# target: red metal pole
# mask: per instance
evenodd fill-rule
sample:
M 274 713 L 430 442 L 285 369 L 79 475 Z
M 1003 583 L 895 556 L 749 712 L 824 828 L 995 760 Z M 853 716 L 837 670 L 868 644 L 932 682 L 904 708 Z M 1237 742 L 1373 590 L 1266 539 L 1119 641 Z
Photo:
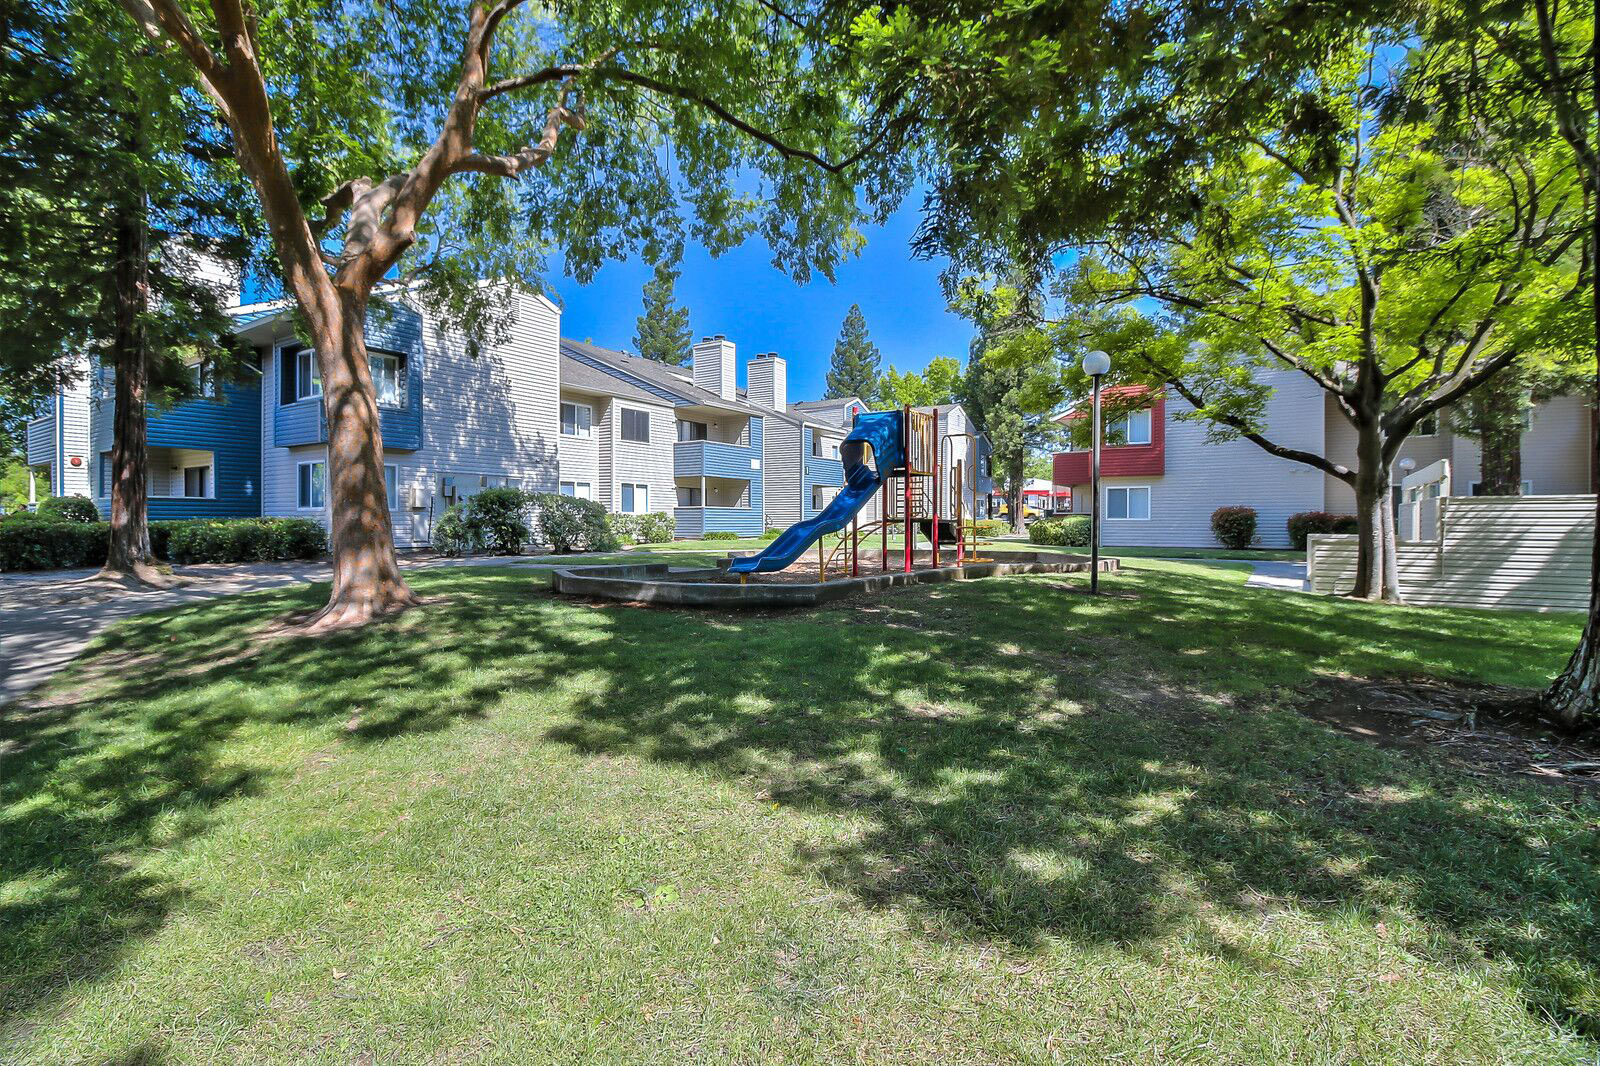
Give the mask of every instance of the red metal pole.
M 912 410 L 908 403 L 904 408 L 903 416 L 903 432 L 906 439 L 905 453 L 906 465 L 906 476 L 904 480 L 904 510 L 902 516 L 903 521 L 904 573 L 911 573 L 913 569 L 913 544 L 911 520 L 912 496 L 912 456 L 913 435 L 911 418 Z

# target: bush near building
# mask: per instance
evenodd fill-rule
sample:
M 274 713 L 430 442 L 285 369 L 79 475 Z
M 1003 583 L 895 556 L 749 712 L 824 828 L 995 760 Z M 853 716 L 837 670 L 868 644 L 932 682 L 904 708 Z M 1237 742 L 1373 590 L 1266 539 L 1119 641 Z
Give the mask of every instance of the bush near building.
M 157 558 L 179 563 L 277 561 L 318 558 L 327 551 L 326 532 L 316 521 L 300 518 L 240 518 L 153 522 L 149 524 L 152 552 Z M 100 521 L 64 520 L 44 515 L 23 512 L 0 519 L 0 571 L 95 567 L 105 564 L 110 524 Z
M 1090 545 L 1091 519 L 1087 514 L 1038 519 L 1028 527 L 1028 535 L 1031 543 L 1050 546 L 1086 547 Z
M 1320 511 L 1309 511 L 1292 514 L 1287 521 L 1287 531 L 1293 547 L 1297 550 L 1305 550 L 1308 536 L 1312 534 L 1353 534 L 1357 532 L 1357 516 Z
M 1216 509 L 1211 516 L 1210 523 L 1213 534 L 1224 547 L 1236 550 L 1248 548 L 1255 540 L 1257 525 L 1257 511 L 1249 506 L 1224 506 Z

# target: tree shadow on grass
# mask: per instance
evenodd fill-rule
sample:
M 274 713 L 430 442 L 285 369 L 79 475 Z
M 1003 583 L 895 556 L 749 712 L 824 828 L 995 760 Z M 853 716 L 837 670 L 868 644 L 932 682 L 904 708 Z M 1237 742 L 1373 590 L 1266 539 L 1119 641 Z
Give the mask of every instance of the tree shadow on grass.
M 1030 949 L 1047 937 L 1135 946 L 1216 914 L 1256 915 L 1274 907 L 1379 914 L 1401 907 L 1430 925 L 1452 965 L 1476 966 L 1484 955 L 1515 965 L 1531 1008 L 1596 1035 L 1600 933 L 1589 909 L 1600 895 L 1594 805 L 1519 786 L 1464 784 L 1394 754 L 1368 749 L 1267 705 L 1320 673 L 1483 672 L 1493 662 L 1560 662 L 1569 638 L 1558 629 L 1501 616 L 1493 627 L 1441 611 L 1397 615 L 1332 601 L 1286 596 L 1183 572 L 1118 577 L 1138 598 L 1089 600 L 1064 579 L 1026 578 L 907 590 L 796 614 L 756 616 L 592 606 L 550 599 L 540 578 L 510 571 L 419 575 L 417 587 L 445 602 L 364 631 L 245 644 L 284 611 L 320 602 L 322 589 L 236 599 L 138 619 L 114 629 L 96 652 L 124 668 L 77 693 L 70 678 L 52 689 L 61 703 L 0 723 L 0 862 L 0 1007 L 8 1016 L 37 1005 L 69 978 L 94 976 L 185 901 L 177 887 L 135 867 L 142 854 L 207 830 L 222 802 L 282 787 L 295 768 L 241 764 L 228 745 L 247 726 L 309 730 L 330 745 L 373 745 L 498 712 L 521 691 L 559 696 L 547 738 L 586 753 L 629 754 L 745 782 L 752 796 L 845 819 L 853 828 L 797 848 L 795 862 L 871 905 L 902 908 L 933 931 Z M 1241 953 L 1218 934 L 1217 953 Z

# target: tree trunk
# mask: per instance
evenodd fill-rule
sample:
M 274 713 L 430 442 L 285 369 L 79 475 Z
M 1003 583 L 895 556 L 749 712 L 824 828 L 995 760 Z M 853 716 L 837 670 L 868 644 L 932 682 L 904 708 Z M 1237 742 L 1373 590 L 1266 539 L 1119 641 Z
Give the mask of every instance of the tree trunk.
M 1585 629 L 1578 645 L 1563 672 L 1541 696 L 1541 711 L 1563 728 L 1576 732 L 1600 727 L 1600 494 L 1597 493 L 1593 551 L 1591 561 L 1589 608 Z M 1600 286 L 1591 273 L 1590 282 L 1594 328 L 1595 376 L 1592 402 L 1600 409 Z M 1600 250 L 1600 208 L 1592 194 L 1589 201 L 1591 212 L 1589 243 L 1589 260 L 1592 264 Z M 1592 39 L 1590 55 L 1594 112 L 1600 118 L 1600 46 Z M 1600 470 L 1600 431 L 1594 418 L 1590 418 L 1590 471 Z M 1600 0 L 1594 0 L 1591 14 L 1595 17 L 1592 32 L 1600 31 Z M 1591 168 L 1587 174 L 1592 192 L 1600 183 L 1600 176 Z
M 1007 463 L 1008 503 L 1012 518 L 1012 528 L 1014 533 L 1022 533 L 1026 531 L 1025 516 L 1023 504 L 1025 481 L 1025 468 L 1026 458 L 1024 450 L 1019 452 L 1015 460 Z
M 330 544 L 333 556 L 333 583 L 329 602 L 310 623 L 313 630 L 351 627 L 416 605 L 419 601 L 403 580 L 396 558 L 382 462 L 380 421 L 364 337 L 367 294 L 338 289 L 334 315 L 308 315 L 320 370 L 329 436 L 327 486 L 331 515 Z
M 1521 494 L 1521 419 L 1522 413 L 1521 380 L 1509 367 L 1479 389 L 1473 409 L 1481 452 L 1480 494 L 1488 496 L 1514 496 Z
M 168 584 L 166 577 L 156 567 L 149 539 L 147 516 L 147 389 L 149 368 L 147 339 L 143 321 L 149 302 L 148 228 L 142 200 L 131 197 L 121 206 L 116 223 L 116 261 L 114 283 L 114 327 L 109 356 L 115 376 L 110 498 L 110 526 L 107 560 L 101 576 L 144 584 Z
M 1398 602 L 1400 595 L 1397 578 L 1397 548 L 1395 538 L 1395 524 L 1390 497 L 1391 480 L 1376 419 L 1367 425 L 1358 425 L 1357 466 L 1354 484 L 1358 530 L 1358 549 L 1355 580 L 1350 595 L 1360 598 Z

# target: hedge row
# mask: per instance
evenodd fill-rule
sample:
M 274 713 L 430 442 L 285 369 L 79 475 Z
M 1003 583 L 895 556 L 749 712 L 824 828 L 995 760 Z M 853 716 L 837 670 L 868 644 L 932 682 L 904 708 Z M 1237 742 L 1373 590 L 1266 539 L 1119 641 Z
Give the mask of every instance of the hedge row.
M 657 512 L 646 514 L 625 514 L 609 513 L 606 520 L 613 533 L 625 544 L 658 544 L 673 541 L 675 533 L 675 518 L 671 513 Z
M 530 545 L 543 545 L 558 553 L 612 551 L 622 546 L 604 508 L 597 502 L 551 493 L 534 493 L 512 488 L 498 488 L 481 491 L 444 512 L 433 529 L 433 547 L 444 554 L 453 556 L 476 552 L 517 555 Z M 662 516 L 629 516 L 647 518 Z
M 1353 534 L 1357 532 L 1357 516 L 1319 511 L 1294 513 L 1287 521 L 1287 531 L 1292 544 L 1296 550 L 1305 550 L 1307 546 L 1307 537 L 1312 534 Z
M 214 562 L 248 562 L 319 558 L 326 551 L 326 533 L 316 521 L 298 518 L 245 518 L 220 520 L 205 519 L 152 522 L 149 526 L 152 549 L 157 558 L 179 563 Z M 23 513 L 0 519 L 0 571 L 103 566 L 106 561 L 109 523 L 58 519 Z
M 1088 515 L 1071 515 L 1038 519 L 1028 527 L 1029 541 L 1035 544 L 1055 546 L 1088 547 L 1090 542 L 1091 521 Z

